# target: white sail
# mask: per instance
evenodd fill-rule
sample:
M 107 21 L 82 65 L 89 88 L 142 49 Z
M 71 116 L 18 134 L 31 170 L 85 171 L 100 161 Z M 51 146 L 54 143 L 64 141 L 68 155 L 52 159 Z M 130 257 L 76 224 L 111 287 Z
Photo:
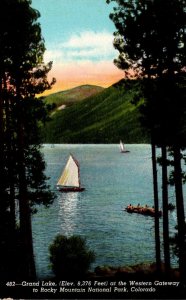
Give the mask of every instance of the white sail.
M 69 187 L 78 187 L 80 186 L 79 181 L 79 171 L 77 162 L 74 159 L 71 155 L 70 156 L 65 167 L 61 176 L 58 181 L 57 185 L 59 185 Z
M 120 150 L 123 151 L 124 151 L 124 145 L 120 139 Z

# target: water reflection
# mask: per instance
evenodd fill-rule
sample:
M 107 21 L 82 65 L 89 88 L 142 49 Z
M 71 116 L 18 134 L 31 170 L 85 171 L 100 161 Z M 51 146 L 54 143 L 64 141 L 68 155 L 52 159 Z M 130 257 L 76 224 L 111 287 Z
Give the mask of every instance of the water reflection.
M 60 227 L 63 234 L 69 236 L 73 234 L 76 227 L 77 214 L 78 210 L 77 204 L 78 202 L 78 194 L 76 193 L 71 192 L 69 193 L 62 193 L 59 197 L 58 202 L 59 200 L 59 213 L 58 215 Z

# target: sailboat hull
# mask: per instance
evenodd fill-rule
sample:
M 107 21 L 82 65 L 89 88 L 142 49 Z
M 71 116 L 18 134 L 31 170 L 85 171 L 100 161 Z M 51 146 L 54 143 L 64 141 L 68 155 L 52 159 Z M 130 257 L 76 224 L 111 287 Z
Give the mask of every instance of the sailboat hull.
M 58 190 L 61 192 L 81 192 L 85 190 L 85 188 L 81 187 L 58 187 Z
M 121 153 L 129 153 L 131 151 L 127 150 L 122 150 Z

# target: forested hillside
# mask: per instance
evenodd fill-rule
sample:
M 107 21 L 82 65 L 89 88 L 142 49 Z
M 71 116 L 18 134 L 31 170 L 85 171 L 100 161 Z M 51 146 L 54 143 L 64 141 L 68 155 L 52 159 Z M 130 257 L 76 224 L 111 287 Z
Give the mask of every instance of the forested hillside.
M 135 90 L 132 83 L 130 88 L 125 88 L 119 83 L 100 92 L 93 96 L 87 98 L 83 101 L 74 104 L 59 111 L 58 110 L 52 115 L 51 120 L 46 125 L 43 131 L 44 142 L 47 143 L 117 143 L 121 138 L 126 143 L 144 143 L 149 141 L 146 133 L 141 128 L 139 120 L 139 114 L 136 107 L 131 102 L 135 94 Z

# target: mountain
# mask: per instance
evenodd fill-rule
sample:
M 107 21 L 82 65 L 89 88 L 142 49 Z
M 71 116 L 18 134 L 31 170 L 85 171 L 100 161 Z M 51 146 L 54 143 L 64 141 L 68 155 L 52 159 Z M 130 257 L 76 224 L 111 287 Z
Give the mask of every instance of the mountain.
M 82 85 L 68 90 L 62 91 L 55 93 L 49 95 L 45 97 L 45 102 L 48 104 L 53 104 L 53 103 L 58 107 L 63 106 L 61 105 L 69 106 L 75 103 L 83 100 L 104 90 L 104 88 L 99 86 L 91 85 Z
M 126 143 L 142 143 L 149 142 L 149 139 L 147 135 L 141 128 L 139 120 L 139 114 L 136 106 L 132 105 L 131 102 L 135 95 L 135 84 L 131 83 L 130 87 L 123 85 L 123 81 L 120 82 L 95 94 L 94 95 L 61 110 L 59 110 L 51 117 L 51 121 L 48 122 L 43 130 L 44 143 L 118 143 L 121 138 Z M 65 98 L 63 98 L 63 102 L 58 101 L 58 105 L 65 103 Z M 69 94 L 67 99 L 72 99 Z M 62 95 L 64 96 L 64 91 Z

